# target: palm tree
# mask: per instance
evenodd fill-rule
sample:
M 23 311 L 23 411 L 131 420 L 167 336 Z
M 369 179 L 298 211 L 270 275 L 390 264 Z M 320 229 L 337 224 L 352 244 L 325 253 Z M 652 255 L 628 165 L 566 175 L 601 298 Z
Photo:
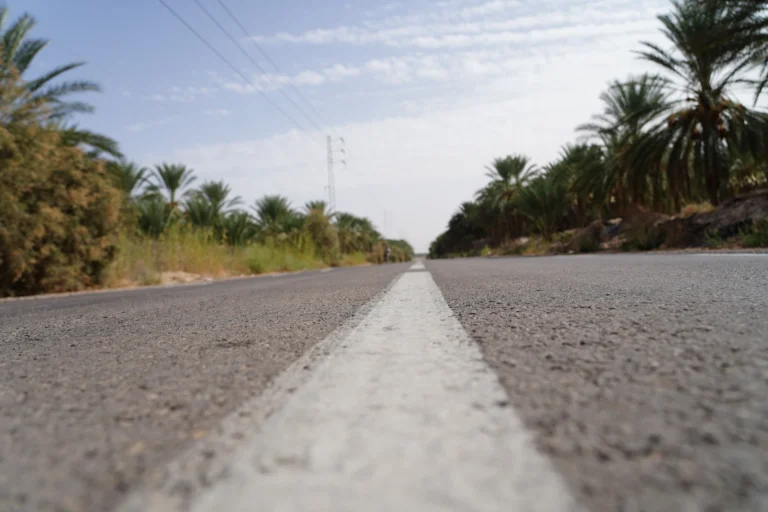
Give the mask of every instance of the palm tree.
M 140 189 L 142 185 L 146 184 L 149 176 L 149 170 L 135 163 L 124 160 L 116 162 L 112 162 L 108 165 L 108 169 L 113 176 L 116 184 L 128 197 L 132 197 Z
M 492 180 L 489 184 L 480 194 L 488 194 L 493 200 L 495 205 L 502 211 L 512 204 L 520 189 L 532 178 L 536 171 L 536 167 L 531 164 L 528 157 L 521 155 L 511 155 L 504 158 L 496 158 L 491 166 L 486 166 L 487 171 L 486 176 Z
M 479 201 L 498 212 L 498 223 L 504 239 L 508 239 L 510 223 L 519 225 L 519 221 L 513 213 L 515 202 L 520 191 L 524 186 L 536 173 L 536 167 L 530 163 L 528 157 L 521 155 L 510 155 L 504 158 L 496 158 L 491 167 L 486 167 L 487 171 L 486 175 L 491 179 L 490 183 L 475 194 Z
M 5 7 L 0 7 L 0 72 L 3 80 L 21 80 L 23 86 L 17 90 L 14 98 L 4 98 L 4 103 L 13 104 L 13 112 L 26 112 L 27 116 L 32 115 L 35 121 L 45 124 L 62 132 L 63 143 L 74 145 L 84 145 L 90 147 L 93 154 L 104 152 L 116 157 L 122 156 L 115 141 L 105 136 L 64 124 L 74 114 L 89 113 L 94 110 L 92 106 L 81 101 L 66 101 L 68 96 L 85 92 L 99 92 L 100 88 L 97 84 L 87 81 L 75 81 L 54 83 L 62 75 L 83 65 L 83 61 L 60 66 L 35 78 L 25 77 L 35 58 L 50 42 L 43 39 L 30 39 L 29 34 L 36 24 L 35 19 L 26 13 L 6 28 L 10 11 Z M 2 120 L 4 124 L 9 121 L 5 114 Z
M 572 223 L 579 225 L 585 224 L 590 218 L 600 214 L 606 205 L 606 199 L 609 195 L 606 191 L 606 182 L 607 168 L 602 148 L 596 145 L 582 144 L 568 144 L 561 149 L 559 160 L 545 167 L 545 172 L 564 183 L 569 196 L 568 200 Z
M 295 222 L 297 218 L 292 208 L 288 199 L 279 195 L 268 195 L 256 201 L 252 208 L 255 214 L 257 225 L 264 237 L 273 237 L 281 234 L 285 234 L 291 229 L 291 224 Z
M 339 212 L 336 216 L 336 224 L 338 231 L 338 235 L 340 248 L 343 253 L 352 253 L 360 250 L 360 244 L 359 235 L 357 231 L 358 225 L 358 217 L 345 212 Z
M 744 43 L 723 44 L 723 34 L 738 31 L 732 8 L 726 2 L 710 0 L 697 1 L 673 1 L 673 13 L 657 17 L 663 25 L 663 33 L 673 47 L 668 51 L 652 43 L 643 43 L 646 49 L 639 53 L 642 58 L 657 65 L 670 75 L 682 95 L 669 103 L 667 119 L 659 122 L 639 138 L 629 155 L 630 165 L 637 169 L 660 166 L 666 170 L 667 184 L 675 202 L 675 208 L 679 208 L 683 197 L 706 197 L 715 206 L 727 192 L 733 152 L 757 154 L 763 152 L 767 121 L 764 114 L 748 109 L 731 96 L 733 86 L 741 81 L 753 61 L 751 55 L 745 55 Z
M 195 196 L 186 201 L 185 206 L 185 211 L 186 217 L 191 225 L 202 228 L 215 228 L 217 224 L 217 213 L 213 204 L 201 196 Z
M 550 240 L 560 222 L 566 213 L 568 202 L 566 182 L 558 177 L 556 173 L 540 175 L 531 181 L 521 192 L 517 202 L 519 210 L 530 219 L 546 240 Z
M 223 181 L 205 181 L 195 193 L 206 200 L 211 204 L 216 217 L 227 214 L 234 208 L 242 203 L 241 197 L 237 196 L 230 198 L 231 188 Z
M 167 195 L 167 200 L 171 211 L 176 211 L 178 205 L 177 196 L 197 179 L 194 175 L 194 171 L 181 164 L 170 164 L 165 163 L 157 165 L 153 171 L 153 179 L 154 177 L 153 189 L 157 191 L 164 191 Z
M 369 219 L 364 217 L 359 217 L 349 213 L 340 212 L 335 215 L 335 221 L 338 232 L 339 241 L 342 252 L 349 253 L 361 251 L 364 252 L 369 252 L 373 249 L 373 245 L 382 238 Z
M 171 219 L 171 213 L 168 206 L 162 198 L 155 196 L 147 196 L 139 199 L 136 204 L 138 211 L 138 227 L 140 232 L 157 239 L 165 230 Z
M 256 230 L 249 213 L 240 211 L 235 211 L 226 215 L 223 219 L 222 224 L 222 228 L 225 234 L 225 238 L 227 243 L 234 246 L 240 246 L 244 245 L 255 236 Z
M 485 238 L 486 230 L 483 221 L 483 206 L 477 203 L 469 201 L 461 203 L 458 210 L 451 218 L 448 224 L 448 233 L 450 234 L 451 244 L 455 250 L 462 252 L 471 250 L 475 242 Z
M 579 188 L 583 191 L 591 190 L 597 200 L 604 202 L 615 200 L 619 208 L 624 208 L 630 203 L 644 203 L 646 192 L 649 182 L 653 182 L 653 197 L 657 204 L 661 198 L 661 176 L 659 168 L 629 166 L 627 153 L 639 139 L 651 122 L 668 109 L 671 90 L 669 81 L 659 76 L 645 74 L 638 77 L 631 77 L 625 82 L 615 81 L 599 96 L 604 106 L 603 113 L 593 116 L 591 122 L 578 127 L 577 130 L 587 134 L 586 140 L 596 140 L 600 142 L 606 155 L 605 164 L 601 172 L 596 168 L 592 168 L 593 173 L 580 177 Z
M 315 212 L 319 212 L 320 214 L 330 220 L 335 214 L 332 212 L 330 210 L 327 202 L 323 200 L 314 200 L 306 203 L 304 207 L 305 213 L 308 214 Z
M 768 0 L 717 0 L 722 2 L 727 9 L 724 15 L 726 23 L 722 23 L 719 31 L 711 34 L 710 46 L 728 46 L 735 54 L 748 56 L 751 65 L 759 69 L 760 79 L 755 81 L 749 80 L 743 80 L 756 86 L 754 99 L 756 103 L 768 84 L 768 32 L 768 17 L 765 13 L 768 9 Z M 703 5 L 715 0 L 700 0 Z

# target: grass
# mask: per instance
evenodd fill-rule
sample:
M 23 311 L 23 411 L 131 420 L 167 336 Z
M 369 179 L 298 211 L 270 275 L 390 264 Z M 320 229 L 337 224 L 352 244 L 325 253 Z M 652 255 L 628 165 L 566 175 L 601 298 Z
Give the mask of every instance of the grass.
M 323 261 L 315 256 L 314 251 L 308 250 L 300 251 L 287 246 L 269 243 L 264 245 L 253 245 L 247 248 L 245 254 L 245 261 L 251 273 L 256 274 L 279 271 L 287 272 L 323 268 L 327 266 Z
M 711 212 L 714 208 L 711 203 L 707 202 L 701 203 L 692 203 L 687 205 L 682 208 L 680 213 L 681 217 L 686 218 L 696 214 L 705 213 Z
M 213 277 L 244 274 L 249 272 L 246 255 L 247 249 L 230 247 L 215 242 L 206 232 L 178 229 L 172 229 L 157 240 L 146 237 L 138 237 L 122 234 L 119 239 L 117 257 L 110 267 L 107 285 L 112 286 L 127 284 L 149 285 L 159 283 L 163 272 L 175 272 L 179 271 Z
M 717 230 L 712 230 L 705 233 L 705 245 L 707 248 L 714 249 L 722 248 L 725 244 L 725 242 L 720 234 Z
M 263 244 L 252 244 L 242 247 L 233 247 L 219 243 L 204 231 L 172 228 L 158 240 L 152 238 L 121 235 L 118 241 L 117 257 L 110 267 L 106 287 L 159 284 L 164 272 L 183 272 L 212 278 L 273 272 L 284 272 L 323 268 L 329 265 L 307 244 L 299 244 L 304 247 L 295 247 L 290 244 L 268 241 Z M 344 255 L 332 263 L 338 267 L 366 264 L 366 255 L 362 253 Z
M 749 230 L 745 231 L 740 234 L 741 244 L 742 245 L 747 248 L 759 248 L 768 247 L 768 217 L 755 220 Z
M 633 222 L 625 234 L 621 247 L 622 251 L 648 251 L 657 249 L 665 242 L 664 236 L 656 225 L 654 217 L 638 218 Z
M 549 250 L 551 244 L 542 238 L 532 237 L 529 242 L 525 245 L 523 250 L 522 255 L 529 256 L 548 254 Z
M 369 263 L 368 259 L 365 253 L 359 252 L 354 253 L 342 255 L 339 264 L 336 266 L 353 266 L 364 265 Z

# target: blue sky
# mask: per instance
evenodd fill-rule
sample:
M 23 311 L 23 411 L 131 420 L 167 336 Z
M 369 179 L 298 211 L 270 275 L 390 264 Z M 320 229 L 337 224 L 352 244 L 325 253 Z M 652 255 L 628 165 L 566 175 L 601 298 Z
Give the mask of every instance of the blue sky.
M 523 152 L 542 165 L 556 157 L 561 146 L 576 139 L 574 128 L 599 109 L 598 96 L 609 81 L 651 69 L 631 54 L 641 40 L 660 41 L 655 15 L 668 10 L 668 0 L 416 0 L 388 2 L 338 0 L 316 1 L 222 0 L 281 69 L 279 74 L 245 38 L 216 0 L 199 0 L 240 42 L 270 75 L 264 77 L 192 0 L 165 0 L 257 86 L 253 87 L 233 72 L 155 0 L 120 2 L 100 0 L 25 0 L 7 2 L 13 18 L 26 10 L 39 20 L 34 35 L 52 40 L 38 60 L 34 73 L 74 60 L 88 63 L 68 77 L 99 81 L 105 92 L 88 98 L 98 111 L 78 120 L 80 124 L 117 138 L 128 157 L 147 166 L 164 161 L 182 162 L 195 169 L 201 179 L 225 179 L 248 204 L 265 193 L 286 194 L 297 207 L 309 200 L 326 197 L 325 133 L 329 131 L 294 92 L 294 85 L 346 141 L 347 167 L 336 166 L 337 208 L 370 217 L 387 236 L 407 239 L 419 250 L 426 250 L 461 201 L 467 200 L 485 183 L 484 168 L 494 157 Z M 306 129 L 303 133 L 255 90 L 266 94 Z M 280 92 L 290 95 L 323 130 L 316 129 Z

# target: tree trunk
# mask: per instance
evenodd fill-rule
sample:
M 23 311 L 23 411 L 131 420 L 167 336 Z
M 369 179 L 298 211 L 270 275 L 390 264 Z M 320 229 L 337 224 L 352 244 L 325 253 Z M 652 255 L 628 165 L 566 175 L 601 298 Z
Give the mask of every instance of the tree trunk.
M 660 169 L 657 167 L 652 170 L 653 174 L 651 183 L 652 189 L 652 203 L 654 211 L 658 212 L 662 212 L 661 197 L 661 174 Z
M 714 145 L 718 143 L 712 140 L 713 133 L 710 126 L 704 126 L 702 135 L 703 139 L 705 174 L 705 184 L 710 203 L 714 206 L 717 206 L 719 201 L 719 167 L 716 155 L 716 151 Z

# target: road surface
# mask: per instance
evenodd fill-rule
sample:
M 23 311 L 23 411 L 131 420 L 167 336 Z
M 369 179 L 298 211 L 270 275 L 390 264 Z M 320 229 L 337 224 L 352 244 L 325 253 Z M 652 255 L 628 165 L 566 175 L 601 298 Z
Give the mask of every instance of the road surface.
M 0 511 L 252 510 L 394 510 L 768 511 L 768 255 L 599 255 L 568 257 L 455 260 L 317 272 L 176 287 L 0 302 Z

